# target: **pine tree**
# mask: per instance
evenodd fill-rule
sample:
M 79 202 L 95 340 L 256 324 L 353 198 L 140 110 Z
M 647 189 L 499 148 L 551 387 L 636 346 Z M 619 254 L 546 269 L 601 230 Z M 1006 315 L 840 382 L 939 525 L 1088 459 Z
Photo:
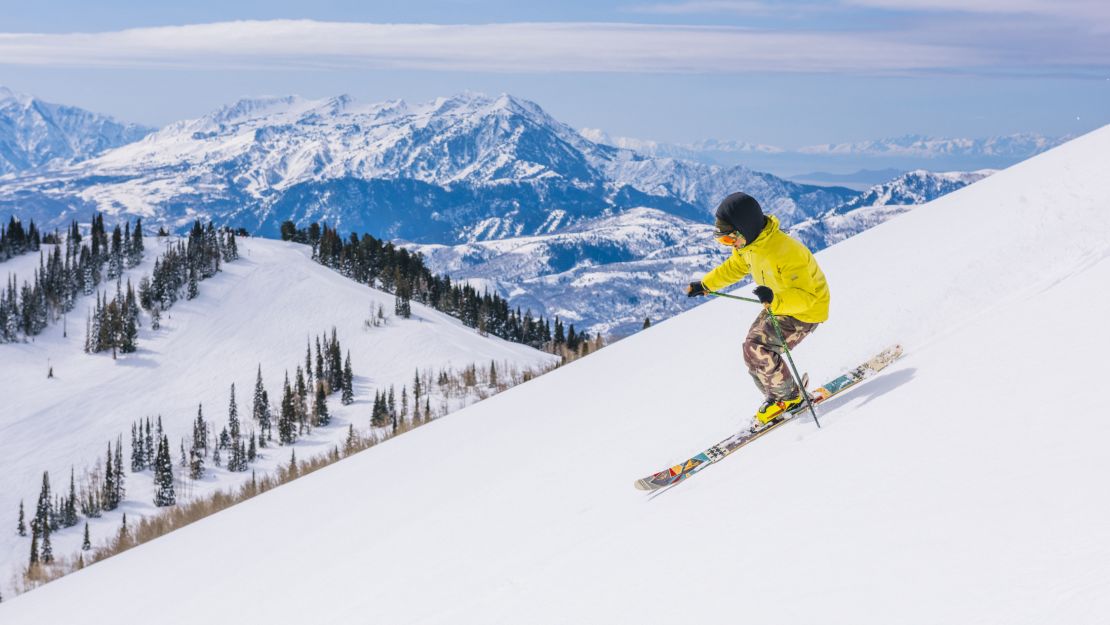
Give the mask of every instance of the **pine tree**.
M 39 562 L 39 548 L 38 533 L 33 532 L 30 550 L 29 568 L 34 569 Z
M 396 427 L 397 411 L 395 394 L 393 385 L 391 385 L 388 392 L 387 407 L 390 420 L 393 424 L 395 430 Z
M 346 454 L 350 454 L 355 448 L 357 444 L 357 439 L 354 432 L 353 423 L 349 424 L 349 428 L 347 438 L 346 438 L 344 450 Z
M 259 435 L 259 447 L 266 447 L 266 443 L 272 439 L 272 416 L 268 398 L 268 394 L 264 389 L 262 393 L 263 407 L 263 413 L 264 417 L 261 421 L 262 432 Z
M 269 427 L 269 410 L 264 396 L 265 390 L 263 383 L 260 363 L 257 372 L 256 383 L 253 396 L 252 419 L 259 424 L 264 436 Z
M 198 451 L 206 457 L 208 452 L 207 435 L 207 424 L 203 419 L 202 405 L 198 403 L 198 411 L 193 430 L 193 450 Z
M 281 405 L 281 411 L 278 423 L 279 437 L 279 441 L 282 445 L 294 443 L 296 436 L 294 427 L 295 419 L 295 410 L 292 390 L 289 384 L 288 375 L 286 375 L 283 391 L 283 395 Z
M 204 474 L 204 456 L 198 448 L 194 446 L 190 453 L 189 477 L 193 480 L 198 480 L 203 478 Z
M 313 378 L 313 361 L 310 341 L 306 338 L 305 368 L 306 382 L 309 386 L 313 386 L 312 382 Z
M 137 425 L 133 423 L 131 429 L 131 472 L 135 473 L 144 470 L 144 451 L 138 431 L 141 430 L 141 425 Z
M 247 452 L 247 459 L 248 463 L 256 461 L 257 455 L 256 436 L 254 432 L 252 432 L 250 438 L 249 446 Z
M 42 485 L 38 502 L 36 508 L 36 513 L 31 523 L 32 532 L 33 536 L 40 536 L 44 530 L 49 525 L 50 507 L 52 498 L 48 471 L 44 472 Z
M 353 374 L 351 366 L 350 352 L 348 351 L 343 371 L 341 402 L 344 406 L 352 404 L 354 400 L 353 395 Z
M 197 274 L 195 269 L 190 269 L 188 275 L 187 299 L 191 300 L 198 296 L 199 292 Z
M 241 467 L 245 469 L 245 461 L 240 454 L 240 445 L 238 439 L 231 440 L 229 447 L 228 464 L 227 469 L 232 472 L 237 472 L 241 470 Z
M 651 327 L 651 322 L 650 318 L 645 317 L 642 327 L 642 329 L 647 329 Z
M 314 421 L 317 426 L 327 426 L 330 422 L 330 418 L 326 401 L 326 396 L 324 388 L 324 382 L 318 381 L 316 385 L 314 408 Z
M 20 502 L 18 518 L 17 530 L 17 534 L 21 537 L 26 537 L 26 530 L 24 510 L 24 505 L 22 499 Z
M 309 416 L 307 398 L 308 400 L 308 388 L 305 381 L 302 369 L 298 365 L 296 373 L 295 380 L 296 385 L 295 390 L 295 408 L 296 420 L 299 425 L 299 433 L 304 433 L 307 422 L 307 417 Z
M 83 551 L 87 551 L 91 549 L 91 545 L 89 527 L 87 520 L 84 527 L 84 533 L 83 540 L 81 548 Z
M 73 468 L 71 465 L 71 478 L 68 496 L 65 501 L 63 513 L 63 519 L 62 524 L 66 527 L 71 527 L 77 524 L 78 518 L 76 506 L 77 496 L 75 485 L 75 477 Z
M 159 507 L 174 505 L 175 501 L 173 470 L 172 460 L 170 455 L 168 439 L 164 434 L 159 441 L 155 462 L 155 489 L 154 504 Z
M 126 512 L 122 516 L 121 525 L 117 537 L 119 545 L 125 546 L 129 543 L 130 537 L 127 525 L 127 521 Z
M 116 490 L 114 483 L 115 481 L 115 471 L 113 467 L 113 456 L 111 448 L 111 443 L 109 443 L 106 458 L 104 480 L 102 484 L 101 501 L 105 510 L 115 510 L 117 502 L 113 501 Z
M 233 382 L 231 386 L 229 409 L 229 432 L 232 439 L 237 441 L 240 437 L 240 424 L 238 416 L 237 405 L 235 397 L 235 386 Z
M 390 418 L 385 397 L 381 392 L 376 392 L 371 415 L 371 423 L 376 427 L 383 427 L 389 423 Z
M 122 436 L 118 436 L 115 454 L 115 459 L 114 500 L 117 506 L 124 500 L 126 494 L 125 481 L 125 473 L 123 468 L 122 443 Z M 159 418 L 159 431 L 161 431 L 160 416 Z
M 142 469 L 152 468 L 154 463 L 155 451 L 155 447 L 150 418 L 148 416 L 145 421 L 145 429 L 141 436 L 142 437 L 141 446 L 142 444 L 143 465 Z M 144 427 L 141 423 L 140 428 Z
M 54 560 L 51 539 L 50 540 L 51 529 L 48 523 L 44 528 L 43 533 L 43 539 L 40 556 L 41 560 L 44 564 L 51 564 Z

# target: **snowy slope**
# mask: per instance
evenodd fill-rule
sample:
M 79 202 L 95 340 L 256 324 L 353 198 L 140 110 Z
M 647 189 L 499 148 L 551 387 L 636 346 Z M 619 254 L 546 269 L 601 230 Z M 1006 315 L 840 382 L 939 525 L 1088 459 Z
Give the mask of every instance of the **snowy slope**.
M 833 289 L 832 318 L 795 353 L 801 365 L 823 379 L 896 340 L 906 346 L 907 356 L 887 373 L 826 407 L 821 431 L 806 419 L 788 426 L 689 481 L 654 498 L 632 489 L 632 481 L 735 430 L 758 400 L 740 364 L 736 348 L 755 310 L 734 301 L 713 301 L 548 375 L 139 548 L 0 605 L 0 620 L 6 623 L 93 623 L 109 611 L 118 622 L 217 623 L 234 609 L 244 623 L 670 623 L 700 620 L 793 624 L 928 623 L 1103 623 L 1110 610 L 1110 500 L 1104 496 L 1110 423 L 1098 409 L 1053 419 L 1045 410 L 1082 398 L 1101 381 L 1110 329 L 1099 320 L 1110 314 L 1110 239 L 1109 127 L 1087 135 L 859 235 L 818 254 Z M 227 553 L 235 553 L 236 566 L 222 566 Z
M 104 454 L 107 443 L 122 433 L 126 447 L 132 421 L 161 414 L 176 462 L 180 437 L 190 432 L 198 403 L 203 403 L 206 420 L 226 425 L 230 385 L 235 382 L 239 413 L 248 416 L 259 362 L 272 405 L 279 403 L 284 372 L 304 363 L 306 340 L 336 328 L 343 350 L 350 350 L 357 402 L 348 408 L 329 401 L 339 432 L 351 421 L 364 431 L 369 425 L 370 401 L 377 390 L 411 384 L 416 369 L 508 362 L 531 368 L 554 358 L 522 345 L 480 335 L 457 320 L 415 303 L 410 320 L 391 319 L 388 326 L 366 329 L 363 322 L 379 304 L 392 313 L 394 296 L 362 286 L 311 260 L 308 246 L 250 238 L 239 239 L 241 259 L 225 264 L 218 275 L 201 283 L 199 298 L 180 301 L 164 314 L 160 331 L 140 330 L 139 351 L 113 362 L 110 354 L 88 355 L 82 352 L 85 330 L 85 309 L 95 297 L 84 298 L 69 316 L 67 339 L 59 322 L 29 343 L 0 345 L 0 371 L 4 401 L 0 408 L 0 509 L 14 520 L 20 499 L 33 511 L 43 470 L 50 470 L 55 493 L 66 492 L 71 464 L 79 473 Z M 0 533 L 0 591 L 8 591 L 8 566 L 25 564 L 28 543 L 7 530 Z M 28 279 L 39 261 L 36 253 L 9 260 L 0 269 Z M 147 238 L 144 265 L 131 271 L 133 283 L 149 271 L 162 249 L 160 239 Z M 129 474 L 128 492 L 141 493 L 151 477 Z M 61 554 L 57 540 L 80 541 L 80 527 L 55 535 L 56 553 Z M 271 464 L 289 459 L 288 449 L 269 449 Z M 108 514 L 100 536 L 113 532 L 119 518 Z M 297 451 L 302 459 L 327 448 Z M 46 379 L 51 365 L 56 378 Z

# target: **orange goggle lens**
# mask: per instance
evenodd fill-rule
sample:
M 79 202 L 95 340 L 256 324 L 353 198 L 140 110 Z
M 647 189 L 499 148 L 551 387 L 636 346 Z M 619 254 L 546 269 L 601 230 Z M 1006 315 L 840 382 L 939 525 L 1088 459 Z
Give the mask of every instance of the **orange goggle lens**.
M 717 242 L 723 245 L 731 246 L 735 244 L 739 237 L 739 232 L 733 232 L 725 234 L 715 233 L 715 238 Z

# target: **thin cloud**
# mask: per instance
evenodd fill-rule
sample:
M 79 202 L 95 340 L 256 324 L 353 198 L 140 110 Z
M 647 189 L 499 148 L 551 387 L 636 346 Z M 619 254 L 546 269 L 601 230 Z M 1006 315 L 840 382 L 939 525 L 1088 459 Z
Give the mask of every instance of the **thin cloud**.
M 842 0 L 844 5 L 884 9 L 903 12 L 948 12 L 998 15 L 1015 14 L 1037 15 L 1068 19 L 1103 19 L 1110 18 L 1110 4 L 1104 0 Z
M 776 7 L 756 0 L 746 1 L 742 0 L 738 1 L 718 0 L 720 1 L 694 1 L 674 3 L 660 3 L 632 6 L 625 9 L 629 12 L 649 14 L 672 15 L 701 14 L 728 13 L 746 15 L 769 15 L 776 11 Z
M 262 67 L 372 68 L 496 72 L 738 73 L 773 72 L 883 74 L 959 71 L 983 72 L 1013 70 L 998 65 L 1005 57 L 988 48 L 955 41 L 931 41 L 905 33 L 876 31 L 836 32 L 762 30 L 727 27 L 604 23 L 516 23 L 465 25 L 343 23 L 300 20 L 233 22 L 133 29 L 101 33 L 33 34 L 0 33 L 0 64 L 51 67 L 180 67 L 210 69 Z M 1045 54 L 1041 67 L 1053 67 L 1053 55 Z

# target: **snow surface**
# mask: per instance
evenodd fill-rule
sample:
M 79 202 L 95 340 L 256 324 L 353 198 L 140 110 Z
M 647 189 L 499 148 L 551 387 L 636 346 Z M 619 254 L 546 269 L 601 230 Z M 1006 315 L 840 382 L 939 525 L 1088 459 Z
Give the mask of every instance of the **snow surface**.
M 712 301 L 568 366 L 164 537 L 0 605 L 4 624 L 101 621 L 180 623 L 222 622 L 234 611 L 242 623 L 669 623 L 701 620 L 761 623 L 1104 623 L 1110 611 L 1110 499 L 1105 496 L 1110 425 L 1104 410 L 1088 407 L 1063 415 L 1048 412 L 1082 400 L 1100 385 L 1110 329 L 1102 320 L 1110 313 L 1110 176 L 1106 176 L 1110 132 L 1107 126 L 819 253 L 832 290 L 832 318 L 795 352 L 801 367 L 823 380 L 896 341 L 906 346 L 906 356 L 886 373 L 824 407 L 821 430 L 802 418 L 676 488 L 651 497 L 631 487 L 635 479 L 685 457 L 739 428 L 759 400 L 744 372 L 737 349 L 755 310 L 735 301 Z
M 15 536 L 16 513 L 21 498 L 29 521 L 34 511 L 43 471 L 49 471 L 54 494 L 67 493 L 71 464 L 78 477 L 105 454 L 108 442 L 123 434 L 125 462 L 129 462 L 130 423 L 161 415 L 176 464 L 181 436 L 190 435 L 199 402 L 217 432 L 227 424 L 230 387 L 235 382 L 239 416 L 246 433 L 254 427 L 250 414 L 258 364 L 276 417 L 284 374 L 303 364 L 307 339 L 335 331 L 345 354 L 350 350 L 356 403 L 341 407 L 336 394 L 329 403 L 333 425 L 317 429 L 296 454 L 303 460 L 343 443 L 349 422 L 366 432 L 375 391 L 411 385 L 416 369 L 460 369 L 474 362 L 484 369 L 493 361 L 531 369 L 555 358 L 528 347 L 479 334 L 453 318 L 414 302 L 410 320 L 392 318 L 394 296 L 352 281 L 311 260 L 308 246 L 271 240 L 239 238 L 240 259 L 222 265 L 221 273 L 200 283 L 198 298 L 179 301 L 163 314 L 161 330 L 140 329 L 138 352 L 111 360 L 111 354 L 85 355 L 85 308 L 95 305 L 94 295 L 82 299 L 68 317 L 68 338 L 63 338 L 63 323 L 54 324 L 32 342 L 0 345 L 0 397 L 0 507 L 5 523 L 0 535 L 0 592 L 9 597 L 10 574 L 27 563 L 29 539 Z M 129 503 L 122 508 L 132 518 L 154 512 L 150 471 L 126 475 Z M 249 478 L 249 473 L 227 474 L 207 461 L 211 476 L 202 483 L 178 484 L 179 495 L 194 495 Z M 0 264 L 1 276 L 13 271 L 23 283 L 39 265 L 38 254 L 27 254 Z M 52 534 L 56 557 L 73 553 L 80 546 L 82 525 Z M 133 284 L 149 272 L 167 240 L 147 237 L 144 263 L 129 272 Z M 120 515 L 108 513 L 90 523 L 93 543 L 118 531 Z M 271 446 L 257 466 L 260 474 L 290 460 L 288 448 Z M 364 322 L 380 304 L 389 318 L 384 327 L 366 328 Z M 432 409 L 443 410 L 440 402 L 433 398 Z M 52 365 L 55 378 L 46 379 Z

